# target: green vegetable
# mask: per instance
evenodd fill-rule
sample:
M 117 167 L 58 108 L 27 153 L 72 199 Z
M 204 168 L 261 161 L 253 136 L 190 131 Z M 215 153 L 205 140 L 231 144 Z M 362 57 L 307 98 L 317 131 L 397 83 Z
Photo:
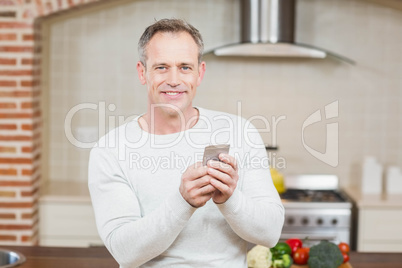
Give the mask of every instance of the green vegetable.
M 270 249 L 270 250 L 272 254 L 272 260 L 274 261 L 278 259 L 281 260 L 283 255 L 286 254 L 291 255 L 291 250 L 290 246 L 286 243 L 282 242 L 278 242 L 276 246 Z
M 277 259 L 273 261 L 273 268 L 288 268 L 292 266 L 293 262 L 293 261 L 292 257 L 288 254 L 284 254 L 283 256 L 282 254 L 282 259 Z
M 310 268 L 336 268 L 343 263 L 343 256 L 338 246 L 331 242 L 325 241 L 321 241 L 320 243 L 310 248 L 308 263 Z

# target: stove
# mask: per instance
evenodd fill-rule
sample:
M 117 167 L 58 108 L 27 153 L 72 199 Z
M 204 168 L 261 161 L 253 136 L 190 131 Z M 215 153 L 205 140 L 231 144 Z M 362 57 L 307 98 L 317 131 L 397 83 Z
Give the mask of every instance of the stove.
M 322 240 L 327 240 L 336 243 L 345 242 L 351 245 L 352 239 L 351 235 L 352 231 L 353 201 L 339 188 L 338 181 L 338 177 L 334 175 L 299 175 L 297 176 L 286 176 L 285 181 L 286 191 L 280 195 L 283 204 L 285 208 L 285 221 L 281 236 L 282 241 L 291 238 L 297 237 L 305 241 L 306 246 L 311 246 L 318 243 Z

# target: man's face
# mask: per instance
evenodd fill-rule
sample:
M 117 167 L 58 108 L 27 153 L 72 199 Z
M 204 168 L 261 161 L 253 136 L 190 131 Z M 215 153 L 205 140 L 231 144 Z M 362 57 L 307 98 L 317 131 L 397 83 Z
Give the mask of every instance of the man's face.
M 146 48 L 147 59 L 144 67 L 141 62 L 137 62 L 137 68 L 140 80 L 143 85 L 147 84 L 148 94 L 148 103 L 149 107 L 156 104 L 160 105 L 164 108 L 158 110 L 169 114 L 178 112 L 173 109 L 167 107 L 173 105 L 179 109 L 185 114 L 190 114 L 192 107 L 192 101 L 195 96 L 197 87 L 200 85 L 205 71 L 205 63 L 198 64 L 198 47 L 192 37 L 186 32 L 173 33 L 169 32 L 159 32 L 152 37 Z

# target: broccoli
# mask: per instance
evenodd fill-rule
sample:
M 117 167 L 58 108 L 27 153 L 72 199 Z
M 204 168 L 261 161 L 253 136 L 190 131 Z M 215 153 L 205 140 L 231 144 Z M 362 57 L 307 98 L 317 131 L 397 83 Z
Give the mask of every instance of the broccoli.
M 273 268 L 290 268 L 292 266 L 293 262 L 293 261 L 292 257 L 288 254 L 285 254 L 281 256 L 281 259 L 277 259 L 273 261 Z
M 336 268 L 343 263 L 343 256 L 338 246 L 331 242 L 325 241 L 321 241 L 318 245 L 312 246 L 310 249 L 309 255 L 308 264 L 310 268 Z

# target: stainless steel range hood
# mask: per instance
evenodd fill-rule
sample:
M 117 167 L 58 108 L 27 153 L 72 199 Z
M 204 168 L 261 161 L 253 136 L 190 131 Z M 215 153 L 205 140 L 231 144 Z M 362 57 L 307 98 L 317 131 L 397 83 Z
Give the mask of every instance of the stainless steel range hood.
M 315 58 L 324 58 L 328 56 L 332 56 L 352 64 L 354 63 L 352 60 L 329 51 L 311 46 L 294 42 L 295 20 L 295 0 L 241 0 L 241 28 L 242 32 L 241 37 L 241 43 L 229 45 L 214 49 L 213 53 L 218 56 L 243 56 L 266 57 L 292 57 Z

